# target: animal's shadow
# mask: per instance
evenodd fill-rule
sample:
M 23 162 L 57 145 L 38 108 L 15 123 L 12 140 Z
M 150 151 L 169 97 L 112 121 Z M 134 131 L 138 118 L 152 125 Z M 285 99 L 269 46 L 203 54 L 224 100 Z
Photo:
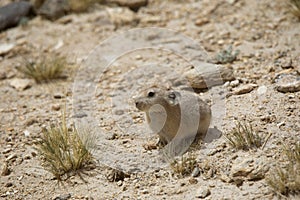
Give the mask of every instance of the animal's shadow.
M 210 143 L 214 141 L 213 140 L 220 138 L 222 136 L 222 132 L 218 129 L 215 127 L 213 128 L 209 128 L 207 133 L 206 136 L 203 141 L 206 143 Z

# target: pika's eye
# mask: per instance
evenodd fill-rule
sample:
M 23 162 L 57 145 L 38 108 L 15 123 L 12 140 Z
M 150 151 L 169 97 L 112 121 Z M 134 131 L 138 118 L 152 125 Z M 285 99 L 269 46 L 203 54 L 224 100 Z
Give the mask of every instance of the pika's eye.
M 151 92 L 148 92 L 148 97 L 154 97 L 155 93 L 153 91 L 149 91 Z

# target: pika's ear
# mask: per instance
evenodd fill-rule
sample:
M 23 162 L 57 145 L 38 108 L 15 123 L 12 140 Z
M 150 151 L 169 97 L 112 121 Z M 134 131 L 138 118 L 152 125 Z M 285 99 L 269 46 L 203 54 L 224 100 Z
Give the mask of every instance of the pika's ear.
M 168 92 L 167 96 L 167 100 L 169 104 L 175 106 L 175 105 L 179 104 L 179 102 L 181 95 L 179 92 L 175 91 L 172 91 Z

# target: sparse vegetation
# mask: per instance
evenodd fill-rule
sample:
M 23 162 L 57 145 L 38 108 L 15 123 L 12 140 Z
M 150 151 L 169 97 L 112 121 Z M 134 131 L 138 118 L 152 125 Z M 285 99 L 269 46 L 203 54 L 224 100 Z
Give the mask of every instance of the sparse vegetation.
M 45 58 L 44 58 L 40 61 L 33 61 L 25 60 L 25 65 L 23 65 L 17 68 L 17 70 L 21 72 L 26 75 L 26 76 L 34 79 L 37 83 L 46 82 L 47 82 L 53 79 L 62 78 L 62 73 L 63 71 L 66 67 L 66 60 L 64 57 L 60 57 L 56 55 L 52 55 L 52 56 Z
M 290 0 L 291 11 L 295 16 L 299 18 L 300 21 L 300 0 Z
M 221 50 L 218 54 L 217 52 L 217 54 L 214 59 L 215 60 L 213 60 L 215 64 L 222 64 L 231 63 L 236 60 L 239 53 L 239 51 L 237 50 L 233 52 L 232 47 L 233 46 L 230 46 L 226 49 Z
M 284 154 L 286 158 L 285 158 L 288 163 L 285 169 L 281 168 L 277 165 L 277 166 L 274 171 L 272 171 L 269 175 L 266 180 L 269 185 L 274 191 L 275 192 L 281 195 L 287 195 L 285 196 L 294 195 L 300 195 L 300 142 L 297 143 L 297 144 L 292 147 L 283 146 L 283 150 Z
M 174 159 L 171 163 L 170 166 L 174 173 L 179 175 L 183 177 L 191 174 L 193 170 L 197 165 L 197 163 L 196 159 L 193 154 L 187 153 L 183 155 L 178 159 Z
M 265 144 L 271 135 L 269 133 L 269 136 L 265 138 L 254 132 L 252 127 L 250 123 L 242 122 L 238 121 L 236 124 L 236 127 L 232 129 L 229 133 L 225 134 L 225 137 L 229 143 L 232 147 L 237 149 L 248 150 L 252 148 L 257 148 L 264 147 Z
M 89 166 L 93 163 L 93 158 L 91 152 L 90 152 L 93 146 L 95 138 L 93 138 L 86 133 L 79 135 L 79 131 L 74 127 L 68 128 L 66 124 L 66 119 L 65 114 L 63 114 L 62 121 L 59 125 L 53 125 L 49 128 L 43 130 L 43 135 L 41 141 L 37 145 L 37 149 L 40 155 L 41 159 L 42 165 L 46 170 L 50 172 L 59 180 L 61 180 L 61 178 L 64 174 L 68 175 L 73 172 L 77 172 L 81 169 L 83 169 Z M 79 137 L 83 135 L 86 137 Z

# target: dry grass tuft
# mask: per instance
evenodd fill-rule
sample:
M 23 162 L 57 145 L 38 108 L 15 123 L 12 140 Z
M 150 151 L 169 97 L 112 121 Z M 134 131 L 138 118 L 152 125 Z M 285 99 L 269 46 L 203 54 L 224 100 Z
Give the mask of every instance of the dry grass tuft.
M 272 171 L 266 179 L 266 180 L 268 184 L 274 191 L 276 193 L 280 195 L 287 195 L 285 196 L 294 195 L 300 195 L 300 142 L 293 146 L 295 147 L 290 147 L 284 146 L 283 149 L 284 154 L 288 163 L 285 169 L 283 169 L 278 166 Z
M 299 18 L 300 21 L 300 0 L 290 0 L 291 11 L 295 16 Z
M 182 177 L 190 175 L 194 169 L 197 165 L 197 162 L 195 157 L 191 154 L 188 153 L 181 156 L 180 159 L 175 159 L 171 162 L 170 166 L 174 173 L 177 174 Z
M 37 83 L 48 82 L 53 79 L 62 78 L 63 78 L 62 73 L 66 66 L 67 65 L 65 57 L 60 57 L 56 55 L 51 55 L 50 57 L 44 58 L 40 61 L 35 62 L 31 61 L 25 60 L 25 65 L 23 65 L 17 68 L 18 71 L 22 72 L 26 76 L 34 79 Z
M 237 149 L 248 150 L 254 148 L 258 148 L 263 147 L 269 138 L 270 137 L 265 138 L 254 132 L 252 127 L 250 123 L 242 122 L 238 121 L 235 128 L 225 135 L 225 137 L 229 143 L 232 147 Z
M 94 142 L 95 138 L 90 137 L 87 132 L 79 135 L 79 131 L 74 127 L 68 128 L 66 124 L 66 119 L 65 114 L 63 114 L 62 121 L 59 125 L 53 125 L 48 128 L 43 130 L 43 135 L 41 141 L 37 145 L 37 150 L 39 153 L 42 162 L 42 166 L 48 171 L 52 173 L 58 180 L 62 180 L 61 177 L 66 174 L 69 175 L 74 172 L 79 172 L 79 170 L 86 168 L 92 165 L 94 160 L 90 151 L 93 147 Z M 80 137 L 83 134 L 85 138 Z

